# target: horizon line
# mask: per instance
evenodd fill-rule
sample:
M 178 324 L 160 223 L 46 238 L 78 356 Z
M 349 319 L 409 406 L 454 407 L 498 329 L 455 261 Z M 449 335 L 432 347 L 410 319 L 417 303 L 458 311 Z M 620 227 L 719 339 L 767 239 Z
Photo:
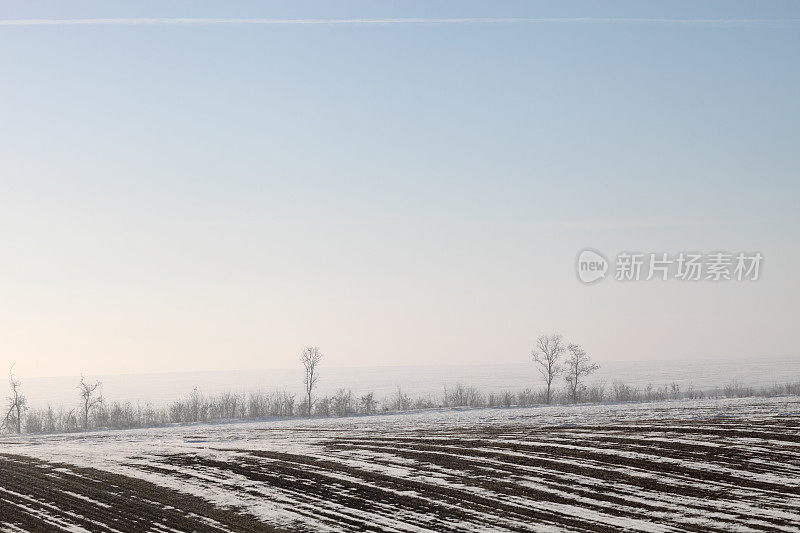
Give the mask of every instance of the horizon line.
M 743 355 L 710 356 L 699 359 L 695 356 L 684 356 L 654 359 L 620 359 L 594 360 L 601 365 L 608 364 L 647 363 L 664 363 L 669 362 L 678 363 L 699 361 L 708 363 L 753 360 L 782 361 L 786 359 L 800 359 L 800 354 L 756 355 Z M 274 371 L 302 371 L 302 366 L 247 367 L 222 369 L 170 370 L 141 371 L 131 370 L 120 372 L 83 373 L 84 377 L 95 378 L 100 378 L 122 376 L 135 376 L 181 374 L 211 374 L 235 372 Z M 336 365 L 323 367 L 327 369 L 334 369 L 338 370 L 351 369 L 419 368 L 442 367 L 463 367 L 500 366 L 504 367 L 531 364 L 530 358 L 511 362 L 497 363 L 474 362 L 468 363 L 398 364 L 394 363 L 362 365 Z M 83 374 L 64 374 L 50 375 L 20 375 L 20 379 L 55 379 L 76 378 Z
M 321 19 L 225 18 L 177 17 L 123 18 L 84 18 L 54 19 L 46 18 L 0 19 L 0 26 L 72 26 L 85 25 L 89 26 L 104 25 L 178 26 L 187 25 L 401 25 L 424 24 L 444 25 L 463 24 L 501 24 L 505 23 L 528 24 L 649 24 L 726 26 L 741 26 L 783 24 L 798 24 L 800 19 L 682 19 L 660 18 L 609 18 L 575 17 L 536 18 L 522 17 L 494 18 L 467 17 L 461 18 L 389 18 L 371 19 L 367 18 Z

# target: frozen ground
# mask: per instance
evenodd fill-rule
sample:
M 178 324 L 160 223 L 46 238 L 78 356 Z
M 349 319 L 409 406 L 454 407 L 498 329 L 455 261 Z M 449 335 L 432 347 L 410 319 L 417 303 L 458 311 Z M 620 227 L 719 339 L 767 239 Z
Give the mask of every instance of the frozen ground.
M 516 531 L 578 530 L 703 531 L 800 531 L 800 397 L 762 399 L 700 400 L 627 405 L 439 411 L 357 418 L 252 422 L 0 439 L 0 529 L 138 531 L 150 530 L 249 531 L 267 530 Z

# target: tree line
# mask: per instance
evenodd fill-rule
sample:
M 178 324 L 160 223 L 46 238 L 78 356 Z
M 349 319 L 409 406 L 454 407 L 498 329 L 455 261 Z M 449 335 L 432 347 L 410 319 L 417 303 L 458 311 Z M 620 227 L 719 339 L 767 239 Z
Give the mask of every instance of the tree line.
M 77 386 L 77 407 L 72 409 L 59 408 L 30 409 L 22 390 L 22 381 L 15 376 L 13 364 L 9 373 L 9 394 L 6 414 L 1 428 L 10 434 L 66 432 L 98 428 L 121 429 L 226 420 L 367 415 L 436 408 L 479 407 L 507 408 L 559 404 L 618 402 L 643 402 L 710 397 L 737 397 L 800 394 L 800 382 L 754 388 L 735 382 L 707 392 L 673 383 L 667 385 L 638 387 L 619 382 L 608 385 L 604 382 L 586 383 L 586 379 L 599 368 L 582 347 L 574 343 L 566 343 L 560 334 L 539 336 L 531 353 L 532 362 L 542 378 L 543 386 L 537 389 L 529 388 L 519 391 L 484 392 L 475 387 L 459 383 L 444 389 L 441 394 L 412 397 L 398 387 L 395 393 L 379 400 L 373 392 L 359 395 L 343 388 L 330 395 L 317 395 L 316 390 L 321 377 L 320 368 L 323 357 L 319 348 L 310 346 L 303 349 L 300 358 L 303 369 L 303 391 L 301 395 L 283 390 L 243 393 L 228 392 L 207 396 L 196 388 L 185 397 L 160 407 L 122 402 L 108 402 L 102 397 L 100 381 L 89 381 L 82 375 Z

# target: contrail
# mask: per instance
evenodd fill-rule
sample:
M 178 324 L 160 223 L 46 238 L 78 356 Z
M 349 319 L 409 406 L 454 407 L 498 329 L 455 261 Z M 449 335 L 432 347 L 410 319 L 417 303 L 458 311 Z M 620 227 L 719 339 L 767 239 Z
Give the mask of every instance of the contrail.
M 512 17 L 514 18 L 394 18 L 372 19 L 283 19 L 257 18 L 107 18 L 61 19 L 38 18 L 32 19 L 0 19 L 0 26 L 91 26 L 104 25 L 157 26 L 215 25 L 400 25 L 423 24 L 445 25 L 466 24 L 638 24 L 728 26 L 774 25 L 797 24 L 800 19 L 686 19 L 652 18 L 533 18 Z

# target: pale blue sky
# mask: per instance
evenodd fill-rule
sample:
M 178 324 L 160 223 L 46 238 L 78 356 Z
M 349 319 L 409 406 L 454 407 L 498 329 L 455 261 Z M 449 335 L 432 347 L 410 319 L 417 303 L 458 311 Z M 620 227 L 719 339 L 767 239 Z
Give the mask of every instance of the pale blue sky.
M 42 375 L 293 366 L 304 344 L 319 344 L 331 365 L 517 362 L 525 359 L 536 335 L 560 330 L 602 360 L 798 354 L 800 153 L 800 5 L 792 2 L 585 2 L 358 2 L 4 2 L 0 7 L 1 20 L 157 17 L 313 19 L 440 18 L 601 18 L 595 21 L 261 25 L 116 24 L 0 26 L 0 362 L 15 360 L 23 375 Z M 613 283 L 584 287 L 575 279 L 574 256 L 586 245 L 605 251 L 759 250 L 766 256 L 762 280 L 751 284 Z M 679 24 L 609 19 L 683 19 Z

